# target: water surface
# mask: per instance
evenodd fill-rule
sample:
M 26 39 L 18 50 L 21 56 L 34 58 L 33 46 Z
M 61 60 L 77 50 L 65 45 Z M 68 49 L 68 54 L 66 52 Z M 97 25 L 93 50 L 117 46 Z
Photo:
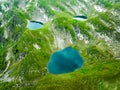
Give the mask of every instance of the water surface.
M 68 47 L 64 49 L 63 49 L 52 54 L 52 55 L 49 62 L 47 67 L 49 72 L 53 74 L 62 74 L 71 72 L 75 71 L 75 70 L 80 68 L 81 67 L 82 67 L 84 61 L 83 60 L 81 56 L 80 55 L 79 51 L 76 50 L 72 48 Z
M 32 21 L 28 23 L 27 28 L 31 29 L 29 30 L 33 30 L 40 29 L 43 25 L 43 23 L 35 21 Z
M 87 17 L 83 15 L 77 15 L 79 16 L 74 16 L 73 19 L 84 21 L 87 20 Z

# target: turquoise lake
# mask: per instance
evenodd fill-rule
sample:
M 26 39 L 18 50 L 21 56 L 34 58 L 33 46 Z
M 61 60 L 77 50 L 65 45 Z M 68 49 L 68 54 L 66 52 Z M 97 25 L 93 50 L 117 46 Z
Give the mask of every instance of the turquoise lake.
M 40 22 L 39 22 L 32 21 L 28 23 L 27 28 L 31 29 L 29 30 L 34 30 L 42 28 L 43 24 Z
M 49 73 L 56 74 L 60 74 L 69 73 L 75 71 L 77 69 L 81 68 L 82 67 L 84 62 L 81 56 L 80 55 L 79 51 L 76 50 L 72 48 L 68 47 L 66 48 L 65 48 L 59 51 L 55 52 L 52 54 L 49 62 L 47 68 L 49 72 Z

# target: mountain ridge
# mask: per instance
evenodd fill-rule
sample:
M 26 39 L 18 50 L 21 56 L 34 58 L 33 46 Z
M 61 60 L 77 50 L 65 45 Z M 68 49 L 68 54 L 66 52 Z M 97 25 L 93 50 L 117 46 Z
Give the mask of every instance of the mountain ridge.
M 119 6 L 120 8 L 120 2 L 116 0 L 112 0 L 110 3 L 108 0 L 81 0 L 83 1 L 77 0 L 70 0 L 67 2 L 63 0 L 59 1 L 53 0 L 49 1 L 41 0 L 28 0 L 24 1 L 14 0 L 10 1 L 5 2 L 0 2 L 0 10 L 1 16 L 0 20 L 1 24 L 0 29 L 0 88 L 1 90 L 12 89 L 12 90 L 17 89 L 25 90 L 30 89 L 39 89 L 43 90 L 50 89 L 56 90 L 59 88 L 64 90 L 69 89 L 74 90 L 79 88 L 81 90 L 90 89 L 94 90 L 115 89 L 119 89 L 119 82 L 118 84 L 119 78 L 120 69 L 119 67 L 120 63 L 120 59 L 115 58 L 120 55 L 120 27 L 119 29 L 120 23 L 120 11 Z M 83 58 L 85 63 L 82 68 L 71 73 L 60 75 L 55 75 L 48 73 L 47 69 L 46 67 L 51 55 L 56 51 L 57 51 L 62 49 L 66 47 L 71 47 L 78 50 Z M 27 28 L 27 20 L 36 20 L 45 23 L 41 29 L 36 30 L 32 31 Z M 78 15 L 78 14 L 87 16 L 88 17 L 86 21 L 82 21 L 73 19 L 74 16 Z

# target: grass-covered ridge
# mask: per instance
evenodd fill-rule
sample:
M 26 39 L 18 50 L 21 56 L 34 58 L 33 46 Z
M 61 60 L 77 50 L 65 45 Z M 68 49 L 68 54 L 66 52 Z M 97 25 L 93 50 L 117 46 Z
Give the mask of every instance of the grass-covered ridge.
M 28 6 L 24 10 L 20 10 L 19 4 L 17 0 L 12 0 L 11 4 L 14 6 L 7 5 L 11 7 L 6 11 L 0 9 L 2 11 L 3 15 L 0 19 L 2 26 L 0 26 L 0 89 L 5 90 L 9 89 L 14 90 L 18 89 L 25 90 L 29 90 L 27 89 L 34 90 L 32 89 L 39 90 L 89 90 L 87 89 L 94 90 L 119 90 L 120 88 L 119 78 L 120 74 L 120 57 L 119 59 L 120 51 L 120 40 L 119 36 L 120 34 L 119 30 L 120 22 L 119 24 L 120 19 L 119 14 L 120 14 L 119 3 L 115 4 L 117 1 L 113 3 L 112 1 L 108 3 L 108 0 L 95 0 L 98 5 L 103 6 L 107 10 L 103 12 L 97 12 L 93 9 L 94 10 L 89 13 L 85 11 L 83 12 L 80 10 L 81 13 L 90 16 L 86 21 L 82 21 L 74 20 L 73 17 L 75 14 L 74 10 L 65 7 L 64 4 L 68 7 L 74 6 L 74 5 L 78 6 L 76 2 L 81 2 L 76 0 L 69 0 L 70 6 L 63 0 L 57 1 L 53 0 L 49 1 L 42 0 L 38 0 L 37 7 L 42 8 L 46 10 L 44 14 L 51 18 L 52 16 L 52 19 L 44 24 L 42 28 L 37 30 L 32 31 L 26 28 L 27 20 L 33 20 L 32 15 L 34 15 L 34 7 L 37 0 L 31 0 L 31 3 L 27 0 L 25 2 Z M 71 47 L 79 51 L 84 60 L 84 64 L 82 68 L 75 71 L 75 72 L 64 74 L 58 75 L 50 74 L 47 70 L 47 65 L 51 55 L 56 51 L 60 50 L 66 47 Z M 88 9 L 88 4 L 83 0 L 81 1 Z M 57 7 L 57 10 L 53 10 L 49 7 Z M 6 1 L 5 5 L 7 6 Z M 95 15 L 92 13 L 96 13 Z

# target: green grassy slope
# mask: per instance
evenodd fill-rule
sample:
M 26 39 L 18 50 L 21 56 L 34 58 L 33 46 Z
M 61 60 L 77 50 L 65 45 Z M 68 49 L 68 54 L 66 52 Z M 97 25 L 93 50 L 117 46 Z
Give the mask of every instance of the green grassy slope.
M 34 90 L 32 89 L 39 90 L 119 90 L 120 88 L 119 78 L 120 74 L 120 58 L 116 58 L 120 56 L 120 37 L 119 39 L 120 31 L 119 33 L 120 19 L 119 15 L 120 13 L 119 4 L 115 4 L 112 2 L 107 3 L 107 0 L 101 0 L 95 2 L 99 4 L 105 3 L 104 6 L 107 10 L 104 12 L 97 13 L 95 16 L 88 17 L 87 21 L 81 21 L 75 20 L 71 17 L 76 14 L 72 12 L 72 13 L 68 10 L 66 10 L 64 6 L 57 6 L 62 10 L 60 11 L 53 11 L 48 7 L 52 5 L 52 6 L 56 7 L 58 4 L 58 2 L 54 0 L 48 1 L 48 2 L 44 0 L 38 1 L 38 7 L 47 9 L 46 13 L 49 15 L 54 16 L 53 20 L 50 21 L 44 24 L 44 26 L 40 29 L 33 31 L 26 28 L 27 19 L 31 20 L 30 16 L 29 14 L 33 12 L 32 10 L 28 14 L 25 10 L 16 9 L 17 5 L 17 0 L 16 1 L 14 7 L 9 10 L 5 12 L 2 18 L 3 19 L 2 23 L 5 22 L 4 26 L 0 26 L 0 89 L 3 90 L 19 90 L 17 89 L 24 90 Z M 58 75 L 53 75 L 48 72 L 46 67 L 52 53 L 60 49 L 61 49 L 60 44 L 62 48 L 67 47 L 69 46 L 78 50 L 81 54 L 84 60 L 84 64 L 82 68 L 70 73 Z M 70 0 L 71 5 L 77 5 L 76 1 Z M 5 38 L 5 30 L 8 34 L 8 38 Z M 67 1 L 60 0 L 61 3 Z M 92 15 L 91 11 L 88 16 Z M 80 34 L 76 33 L 76 29 Z M 34 5 L 35 2 L 30 2 Z M 86 3 L 83 0 L 82 3 Z M 35 7 L 30 7 L 32 9 Z M 93 10 L 94 13 L 97 12 Z M 63 40 L 63 42 L 60 41 Z M 27 1 L 26 2 L 28 5 Z

